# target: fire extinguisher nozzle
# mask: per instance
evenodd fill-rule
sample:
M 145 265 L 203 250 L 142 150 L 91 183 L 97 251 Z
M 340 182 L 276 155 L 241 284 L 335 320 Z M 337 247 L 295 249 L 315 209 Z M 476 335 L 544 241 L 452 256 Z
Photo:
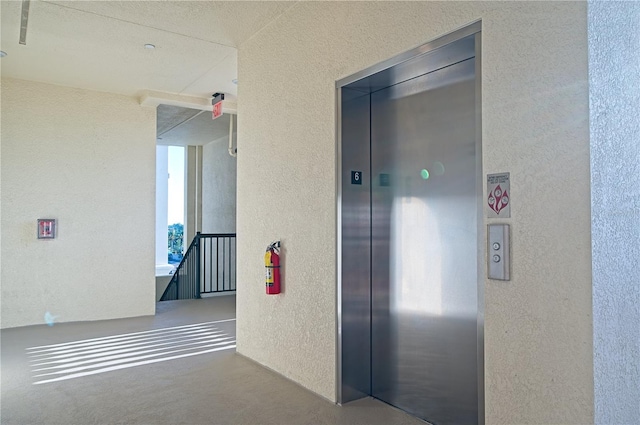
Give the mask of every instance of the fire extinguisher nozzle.
M 279 249 L 280 247 L 280 241 L 275 241 L 268 245 L 266 251 L 274 250 L 275 249 Z

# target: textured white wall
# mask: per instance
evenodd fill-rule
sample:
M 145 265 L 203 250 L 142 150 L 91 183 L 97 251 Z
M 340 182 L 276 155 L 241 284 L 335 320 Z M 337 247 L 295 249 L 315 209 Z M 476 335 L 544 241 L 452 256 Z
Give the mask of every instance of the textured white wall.
M 155 176 L 155 109 L 140 107 L 134 98 L 4 78 L 2 84 L 2 196 L 2 272 L 2 328 L 44 323 L 45 312 L 49 311 L 59 322 L 94 320 L 155 314 L 154 258 Z M 57 218 L 59 236 L 54 240 L 36 240 L 36 218 Z
M 236 233 L 236 187 L 237 159 L 232 157 L 228 153 L 228 136 L 203 146 L 202 197 L 202 233 Z
M 155 206 L 155 254 L 156 274 L 163 272 L 164 268 L 157 266 L 167 266 L 168 262 L 168 165 L 168 146 L 157 145 L 156 148 L 156 176 L 155 185 L 156 189 Z
M 482 73 L 483 155 L 485 173 L 511 171 L 512 184 L 512 282 L 485 281 L 486 418 L 488 423 L 590 423 L 593 419 L 588 93 L 587 82 L 587 21 L 586 2 L 300 2 L 239 48 L 238 256 L 237 335 L 239 352 L 271 368 L 327 398 L 335 400 L 336 376 L 336 219 L 335 81 L 481 18 L 483 23 Z M 284 293 L 279 296 L 264 296 L 262 256 L 267 243 L 281 237 L 284 249 Z
M 595 422 L 599 424 L 625 424 L 640 423 L 640 123 L 639 115 L 640 105 L 640 2 L 611 2 L 589 1 L 589 60 L 591 148 L 593 280 L 595 412 Z

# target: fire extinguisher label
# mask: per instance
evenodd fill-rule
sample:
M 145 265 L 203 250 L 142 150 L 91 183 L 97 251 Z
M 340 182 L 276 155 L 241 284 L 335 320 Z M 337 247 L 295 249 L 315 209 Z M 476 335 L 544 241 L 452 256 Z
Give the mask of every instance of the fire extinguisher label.
M 273 286 L 274 281 L 273 274 L 273 267 L 271 255 L 272 255 L 270 251 L 265 252 L 265 266 L 266 274 L 265 272 L 266 281 L 266 285 L 269 286 Z

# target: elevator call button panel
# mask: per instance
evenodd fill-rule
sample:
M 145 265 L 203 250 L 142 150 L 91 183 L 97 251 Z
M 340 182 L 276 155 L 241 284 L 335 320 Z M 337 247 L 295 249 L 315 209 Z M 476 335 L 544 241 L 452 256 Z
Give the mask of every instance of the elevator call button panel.
M 487 256 L 488 262 L 488 275 L 489 279 L 510 281 L 510 228 L 508 224 L 488 224 L 488 252 Z

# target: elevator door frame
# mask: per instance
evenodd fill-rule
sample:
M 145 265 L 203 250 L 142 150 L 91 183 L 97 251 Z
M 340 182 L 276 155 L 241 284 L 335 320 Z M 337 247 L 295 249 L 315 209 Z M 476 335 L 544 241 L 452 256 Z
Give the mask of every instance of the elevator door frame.
M 476 119 L 476 182 L 477 204 L 477 298 L 478 302 L 477 323 L 478 424 L 484 424 L 485 409 L 484 402 L 485 393 L 484 388 L 484 306 L 485 242 L 483 211 L 482 159 L 481 66 L 481 20 L 471 24 L 390 59 L 382 62 L 336 82 L 336 138 L 337 142 L 336 153 L 336 191 L 337 195 L 336 204 L 337 241 L 336 258 L 337 289 L 336 294 L 336 321 L 337 325 L 336 356 L 336 372 L 337 376 L 336 401 L 341 404 L 372 395 L 363 393 L 359 395 L 350 394 L 346 395 L 343 390 L 343 320 L 344 316 L 343 305 L 343 266 L 342 262 L 343 246 L 342 218 L 343 180 L 342 107 L 343 88 L 351 84 L 384 71 L 469 36 L 475 35 L 475 63 L 476 105 L 475 109 Z

